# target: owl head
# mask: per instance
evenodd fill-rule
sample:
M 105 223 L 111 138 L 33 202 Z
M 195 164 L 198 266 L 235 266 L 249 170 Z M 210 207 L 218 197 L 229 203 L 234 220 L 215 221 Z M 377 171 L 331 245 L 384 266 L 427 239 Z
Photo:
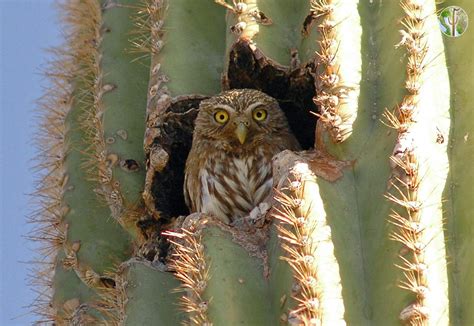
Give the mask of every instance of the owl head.
M 280 108 L 277 101 L 273 98 L 260 91 L 251 89 L 235 89 L 227 91 L 201 102 L 199 112 L 195 124 L 194 137 L 216 142 L 216 146 L 229 147 L 233 149 L 244 148 L 250 145 L 260 143 L 266 140 L 270 141 L 273 136 L 288 133 L 289 129 L 285 114 Z

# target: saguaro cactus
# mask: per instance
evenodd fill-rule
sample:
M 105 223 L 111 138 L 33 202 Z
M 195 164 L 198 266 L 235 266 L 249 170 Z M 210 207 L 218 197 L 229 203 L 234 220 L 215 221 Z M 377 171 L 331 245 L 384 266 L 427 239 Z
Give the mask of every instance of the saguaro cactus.
M 33 283 L 39 290 L 32 310 L 39 315 L 38 324 L 73 325 L 279 325 L 467 325 L 474 324 L 472 269 L 472 198 L 474 178 L 473 75 L 474 32 L 468 30 L 459 37 L 443 37 L 436 12 L 452 4 L 450 0 L 437 5 L 435 0 L 370 1 L 352 0 L 247 0 L 230 2 L 205 0 L 64 0 L 61 11 L 67 32 L 64 46 L 51 52 L 54 56 L 47 74 L 52 84 L 40 102 L 43 118 L 38 134 L 39 158 L 38 209 L 31 219 L 39 226 L 30 238 L 42 242 Z M 304 151 L 284 151 L 273 158 L 273 193 L 246 217 L 228 225 L 211 215 L 189 213 L 183 198 L 184 165 L 192 142 L 193 123 L 203 99 L 232 88 L 256 88 L 277 99 Z M 456 2 L 470 15 L 474 9 L 470 0 Z

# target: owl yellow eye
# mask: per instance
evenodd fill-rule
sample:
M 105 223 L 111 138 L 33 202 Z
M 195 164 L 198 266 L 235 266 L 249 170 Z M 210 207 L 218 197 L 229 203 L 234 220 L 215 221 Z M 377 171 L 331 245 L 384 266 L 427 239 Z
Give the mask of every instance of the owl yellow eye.
M 223 124 L 227 122 L 229 118 L 227 111 L 223 110 L 218 110 L 214 115 L 214 117 L 215 121 L 221 124 Z
M 257 121 L 262 121 L 266 119 L 267 115 L 267 111 L 265 109 L 261 108 L 257 108 L 257 109 L 253 111 L 253 119 Z

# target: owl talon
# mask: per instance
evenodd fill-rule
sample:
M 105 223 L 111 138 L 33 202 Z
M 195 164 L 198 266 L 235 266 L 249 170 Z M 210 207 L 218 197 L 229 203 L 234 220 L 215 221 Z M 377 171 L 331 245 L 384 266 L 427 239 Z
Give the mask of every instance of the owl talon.
M 270 210 L 271 206 L 270 204 L 266 202 L 262 202 L 252 210 L 246 218 L 247 220 L 251 221 L 252 224 L 255 224 L 260 220 L 264 219 L 268 211 Z

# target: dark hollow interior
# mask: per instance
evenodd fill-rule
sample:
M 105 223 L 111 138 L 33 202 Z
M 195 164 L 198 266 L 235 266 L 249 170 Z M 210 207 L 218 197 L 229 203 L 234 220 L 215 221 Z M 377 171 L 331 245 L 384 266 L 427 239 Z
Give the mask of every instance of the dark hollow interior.
M 169 161 L 163 171 L 155 173 L 152 184 L 152 192 L 155 202 L 155 206 L 160 210 L 160 217 L 167 221 L 174 217 L 182 215 L 188 215 L 189 211 L 185 203 L 183 191 L 185 163 L 192 144 L 192 135 L 194 127 L 194 121 L 197 115 L 200 100 L 191 99 L 177 102 L 172 105 L 168 108 L 163 120 L 158 126 L 160 129 L 160 136 L 152 141 L 164 149 L 169 155 Z
M 294 70 L 288 71 L 288 69 L 272 63 L 271 60 L 264 58 L 257 59 L 254 54 L 247 41 L 241 41 L 234 45 L 229 56 L 228 81 L 228 87 L 232 89 L 245 88 L 258 89 L 271 96 L 278 101 L 288 120 L 291 130 L 298 140 L 303 149 L 308 149 L 314 146 L 315 130 L 317 118 L 313 113 L 317 113 L 317 108 L 313 101 L 315 93 L 314 79 L 312 73 L 314 68 L 312 64 L 302 65 Z
M 228 76 L 223 82 L 225 89 L 246 88 L 258 89 L 268 94 L 276 99 L 286 114 L 290 127 L 304 150 L 312 147 L 314 143 L 314 133 L 317 117 L 310 112 L 317 112 L 317 108 L 312 99 L 315 93 L 314 80 L 311 73 L 314 67 L 310 64 L 301 66 L 292 70 L 279 66 L 264 58 L 257 59 L 247 42 L 242 41 L 235 44 L 230 54 Z M 185 204 L 183 192 L 184 174 L 185 163 L 192 144 L 192 134 L 199 105 L 201 99 L 187 99 L 173 103 L 168 109 L 156 126 L 160 130 L 160 135 L 153 141 L 169 153 L 169 161 L 164 170 L 155 174 L 152 185 L 152 191 L 156 206 L 160 212 L 160 225 L 167 224 L 177 216 L 190 214 Z

